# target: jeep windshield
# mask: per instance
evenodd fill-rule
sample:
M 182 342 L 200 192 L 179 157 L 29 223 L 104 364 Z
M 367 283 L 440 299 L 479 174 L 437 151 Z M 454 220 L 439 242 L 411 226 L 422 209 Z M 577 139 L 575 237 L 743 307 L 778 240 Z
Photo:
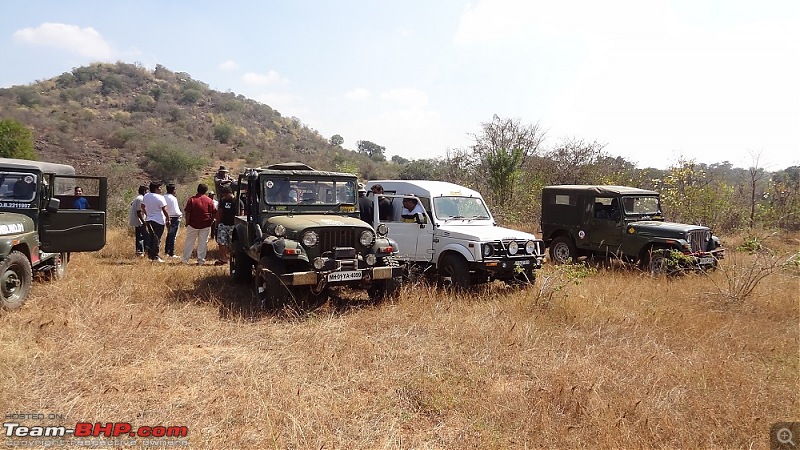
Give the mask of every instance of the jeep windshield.
M 433 202 L 435 214 L 437 218 L 442 220 L 457 219 L 490 219 L 489 211 L 481 198 L 473 197 L 449 196 L 447 197 L 434 197 Z
M 626 216 L 661 216 L 659 197 L 655 196 L 628 196 L 622 198 L 623 209 Z
M 0 202 L 29 202 L 34 199 L 36 191 L 37 178 L 35 174 L 27 173 L 10 173 L 4 172 L 0 174 Z
M 349 205 L 355 205 L 356 199 L 356 180 L 317 179 L 282 177 L 267 178 L 263 185 L 263 193 L 266 203 L 270 205 L 289 205 L 293 206 L 312 205 L 326 206 Z

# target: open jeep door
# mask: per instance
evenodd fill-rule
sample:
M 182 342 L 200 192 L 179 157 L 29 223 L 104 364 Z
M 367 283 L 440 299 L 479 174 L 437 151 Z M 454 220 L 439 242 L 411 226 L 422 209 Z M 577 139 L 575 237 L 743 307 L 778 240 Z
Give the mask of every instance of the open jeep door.
M 101 250 L 104 246 L 106 239 L 107 180 L 105 177 L 50 175 L 50 180 L 46 195 L 41 200 L 47 210 L 41 213 L 39 223 L 40 245 L 42 251 L 53 253 L 64 252 L 80 252 Z M 89 206 L 85 209 L 78 209 L 75 187 L 80 187 Z M 59 201 L 56 209 L 54 199 Z

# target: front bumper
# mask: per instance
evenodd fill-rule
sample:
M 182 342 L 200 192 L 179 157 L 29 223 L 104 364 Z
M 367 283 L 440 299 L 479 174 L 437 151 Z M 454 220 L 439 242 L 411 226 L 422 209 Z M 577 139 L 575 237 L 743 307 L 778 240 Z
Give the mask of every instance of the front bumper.
M 487 259 L 483 261 L 473 263 L 473 269 L 479 271 L 485 272 L 494 278 L 506 276 L 510 277 L 517 273 L 517 266 L 525 269 L 530 268 L 534 270 L 542 268 L 543 256 L 531 256 L 522 258 L 509 258 Z
M 713 268 L 717 266 L 719 260 L 724 259 L 724 253 L 725 251 L 722 247 L 714 250 L 706 252 L 698 252 L 685 255 L 688 262 L 688 264 L 684 264 L 684 269 L 702 269 Z
M 314 270 L 301 272 L 296 272 L 280 275 L 281 281 L 288 286 L 314 286 L 322 284 L 337 285 L 368 284 L 377 280 L 384 280 L 403 276 L 403 268 L 399 266 L 382 266 L 368 268 L 348 270 L 322 270 L 318 271 Z

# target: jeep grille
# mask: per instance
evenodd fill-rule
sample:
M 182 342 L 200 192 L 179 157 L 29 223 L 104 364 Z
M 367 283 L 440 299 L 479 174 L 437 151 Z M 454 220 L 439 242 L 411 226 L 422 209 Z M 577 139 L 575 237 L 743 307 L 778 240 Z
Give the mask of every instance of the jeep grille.
M 706 248 L 706 243 L 705 238 L 707 231 L 705 230 L 695 230 L 689 232 L 689 237 L 691 248 L 692 253 L 704 251 Z
M 355 228 L 325 228 L 321 229 L 315 229 L 315 230 L 319 236 L 319 246 L 320 252 L 325 252 L 333 250 L 334 247 L 349 247 L 360 248 L 362 247 L 359 242 L 359 237 L 363 229 Z

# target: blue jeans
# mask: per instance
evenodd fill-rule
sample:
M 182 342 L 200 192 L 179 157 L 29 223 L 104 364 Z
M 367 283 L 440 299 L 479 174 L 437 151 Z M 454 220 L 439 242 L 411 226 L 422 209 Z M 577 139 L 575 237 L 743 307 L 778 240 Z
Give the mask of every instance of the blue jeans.
M 148 247 L 147 242 L 147 237 L 148 233 L 145 225 L 140 225 L 142 226 L 135 227 L 135 248 L 136 254 L 143 254 Z
M 149 237 L 148 242 L 149 257 L 151 260 L 155 260 L 159 258 L 159 251 L 161 239 L 165 228 L 165 225 L 158 223 L 154 221 L 148 221 L 148 226 L 151 228 L 152 232 Z
M 165 245 L 165 253 L 170 256 L 175 256 L 175 244 L 180 224 L 180 218 L 176 217 L 170 217 L 170 222 L 169 229 L 167 233 Z

